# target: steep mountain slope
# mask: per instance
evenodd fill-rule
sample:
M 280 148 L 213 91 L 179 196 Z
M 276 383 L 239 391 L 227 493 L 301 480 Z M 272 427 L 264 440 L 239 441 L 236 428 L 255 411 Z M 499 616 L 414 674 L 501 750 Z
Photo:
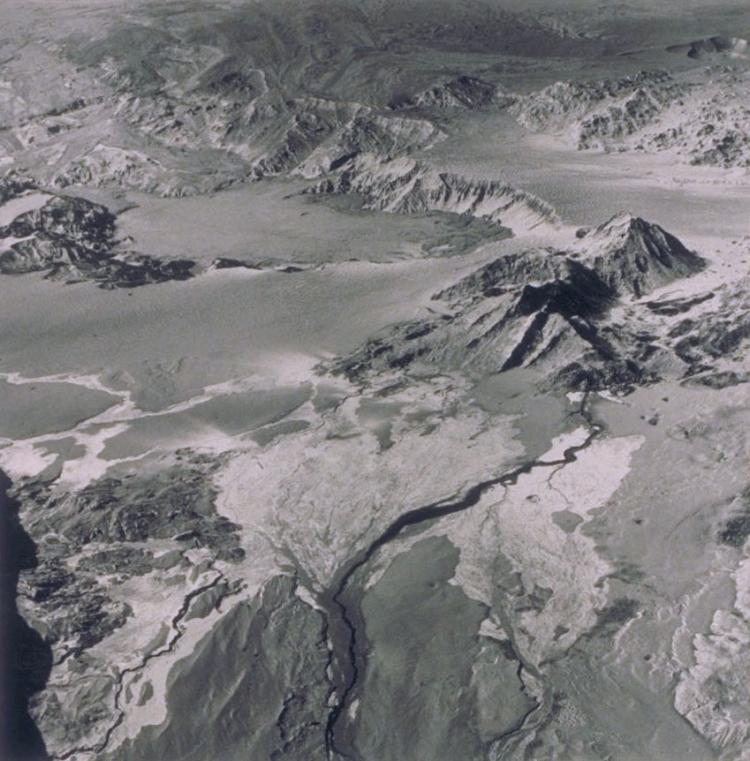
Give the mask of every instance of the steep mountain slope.
M 359 197 L 366 208 L 401 214 L 422 214 L 435 211 L 476 217 L 509 228 L 518 234 L 555 226 L 558 221 L 553 208 L 544 201 L 529 193 L 514 188 L 500 181 L 473 180 L 448 173 L 442 173 L 421 162 L 407 158 L 385 160 L 375 155 L 360 155 L 339 166 L 333 177 L 325 179 L 306 191 L 315 195 L 349 194 Z
M 628 292 L 638 297 L 675 280 L 695 273 L 702 268 L 703 262 L 696 254 L 688 250 L 682 242 L 659 226 L 626 214 L 619 214 L 600 226 L 585 238 L 582 260 L 615 292 L 621 295 Z
M 5 111 L 0 110 L 7 131 L 0 142 L 17 164 L 36 173 L 37 179 L 58 187 L 80 184 L 136 189 L 171 196 L 193 195 L 295 170 L 314 152 L 345 154 L 353 150 L 403 153 L 429 146 L 440 133 L 426 121 L 407 124 L 387 107 L 400 92 L 414 91 L 414 82 L 434 82 L 434 72 L 421 66 L 419 56 L 470 48 L 482 56 L 533 49 L 572 51 L 581 42 L 531 18 L 472 3 L 459 10 L 450 3 L 441 5 L 439 23 L 429 3 L 361 4 L 340 0 L 334 5 L 287 0 L 271 9 L 258 2 L 202 14 L 188 9 L 162 25 L 163 8 L 143 9 L 116 24 L 112 19 L 94 39 L 75 36 L 44 45 L 50 72 L 35 94 L 13 75 Z M 489 104 L 494 86 L 475 77 L 458 76 L 442 95 L 437 91 L 417 97 L 422 105 Z M 20 68 L 24 50 L 12 57 L 11 69 Z M 400 49 L 419 52 L 405 64 Z M 47 97 L 47 108 L 32 100 Z M 60 102 L 60 88 L 70 96 Z
M 534 132 L 552 134 L 580 150 L 634 150 L 646 152 L 668 152 L 684 163 L 725 167 L 746 167 L 750 158 L 747 135 L 750 122 L 750 71 L 741 59 L 736 66 L 710 68 L 678 79 L 663 71 L 647 71 L 618 80 L 604 80 L 592 82 L 559 82 L 534 93 L 513 99 L 509 108 L 523 126 Z
M 702 271 L 705 262 L 659 226 L 622 214 L 583 237 L 582 242 L 569 250 L 542 249 L 510 254 L 494 261 L 432 298 L 442 307 L 440 316 L 421 324 L 400 325 L 393 333 L 373 340 L 352 355 L 336 363 L 335 369 L 351 378 L 366 378 L 374 373 L 416 365 L 500 372 L 520 367 L 540 368 L 552 383 L 578 388 L 622 387 L 654 378 L 661 372 L 667 350 L 654 344 L 655 336 L 610 319 L 611 308 L 622 298 L 639 298 L 657 288 Z
M 665 108 L 685 95 L 685 90 L 666 71 L 645 71 L 633 76 L 620 79 L 578 83 L 574 82 L 558 82 L 542 90 L 520 98 L 511 106 L 511 110 L 523 126 L 538 132 L 559 132 L 579 149 L 601 148 L 621 143 L 627 138 L 655 121 Z
M 708 81 L 697 89 L 684 105 L 672 109 L 654 129 L 643 135 L 643 143 L 646 150 L 665 150 L 675 153 L 692 164 L 729 168 L 750 166 L 750 141 L 747 136 L 750 123 L 750 72 L 730 69 L 711 74 Z

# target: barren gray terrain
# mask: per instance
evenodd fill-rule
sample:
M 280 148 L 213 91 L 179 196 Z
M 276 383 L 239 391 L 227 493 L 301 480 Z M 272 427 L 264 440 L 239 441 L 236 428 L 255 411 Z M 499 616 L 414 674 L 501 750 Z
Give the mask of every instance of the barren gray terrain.
M 2 584 L 0 639 L 0 759 L 20 761 L 750 761 L 750 9 L 741 0 L 6 0 L 0 4 L 0 489 Z

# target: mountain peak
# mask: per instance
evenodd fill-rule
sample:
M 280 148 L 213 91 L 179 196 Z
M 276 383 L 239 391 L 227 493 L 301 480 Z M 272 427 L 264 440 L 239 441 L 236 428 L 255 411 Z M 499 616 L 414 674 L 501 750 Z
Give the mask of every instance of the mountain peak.
M 602 235 L 625 234 L 632 230 L 638 230 L 661 229 L 657 224 L 650 222 L 623 209 L 612 216 L 606 221 L 595 228 L 595 234 Z
M 626 212 L 620 212 L 598 227 L 586 241 L 584 255 L 587 262 L 616 293 L 631 293 L 638 297 L 674 280 L 692 275 L 705 267 L 703 259 L 684 245 L 680 240 L 660 226 Z

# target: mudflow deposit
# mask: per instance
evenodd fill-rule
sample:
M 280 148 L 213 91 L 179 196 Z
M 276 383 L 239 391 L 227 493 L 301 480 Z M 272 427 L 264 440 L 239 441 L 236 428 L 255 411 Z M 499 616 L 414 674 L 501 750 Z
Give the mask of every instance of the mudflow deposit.
M 0 4 L 0 502 L 2 522 L 1 758 L 14 761 L 750 761 L 750 10 L 745 0 L 3 0 Z

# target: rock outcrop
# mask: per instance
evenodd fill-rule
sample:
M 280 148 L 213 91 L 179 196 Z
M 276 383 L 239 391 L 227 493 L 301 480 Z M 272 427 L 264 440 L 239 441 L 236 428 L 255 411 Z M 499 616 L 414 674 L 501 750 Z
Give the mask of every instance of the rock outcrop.
M 656 120 L 669 105 L 684 96 L 686 90 L 665 71 L 644 71 L 634 75 L 615 80 L 603 80 L 587 82 L 558 82 L 535 93 L 518 98 L 510 107 L 520 124 L 535 132 L 560 133 L 579 149 L 601 148 L 618 144 Z
M 316 194 L 351 194 L 361 199 L 364 208 L 401 214 L 422 214 L 430 212 L 444 212 L 480 218 L 510 229 L 519 234 L 556 225 L 557 217 L 552 207 L 537 197 L 499 181 L 473 180 L 449 173 L 439 172 L 420 162 L 407 158 L 384 160 L 372 154 L 354 158 L 342 166 L 334 176 L 323 180 L 305 192 Z
M 197 460 L 126 479 L 108 478 L 93 482 L 78 493 L 65 493 L 51 485 L 33 482 L 15 488 L 23 522 L 37 547 L 37 564 L 21 571 L 18 586 L 19 610 L 52 651 L 55 678 L 34 696 L 29 708 L 54 758 L 94 752 L 103 747 L 111 730 L 122 720 L 121 709 L 130 692 L 123 693 L 123 680 L 159 654 L 167 654 L 182 634 L 181 622 L 206 615 L 232 591 L 215 566 L 237 563 L 245 556 L 238 544 L 237 527 L 215 513 L 215 492 L 208 477 L 213 465 Z M 163 600 L 159 609 L 151 610 L 136 599 L 143 583 Z M 106 639 L 110 644 L 104 650 L 100 644 Z M 211 590 L 211 598 L 201 598 Z
M 674 52 L 682 52 L 687 51 L 687 56 L 694 59 L 699 59 L 721 57 L 748 57 L 748 40 L 740 37 L 717 35 L 693 41 L 686 46 L 673 46 L 668 49 Z
M 393 110 L 409 110 L 413 109 L 431 111 L 472 110 L 487 107 L 493 103 L 498 93 L 497 86 L 480 78 L 466 75 L 462 75 L 453 79 L 435 85 L 410 96 L 405 96 L 395 99 L 390 105 Z
M 747 76 L 729 67 L 715 67 L 688 80 L 678 81 L 664 71 L 646 71 L 623 79 L 588 82 L 558 82 L 535 93 L 511 99 L 509 108 L 521 125 L 533 132 L 552 134 L 581 150 L 634 150 L 652 153 L 668 152 L 682 163 L 730 168 L 750 166 L 750 139 L 747 134 L 750 123 L 750 98 Z
M 122 249 L 115 237 L 115 216 L 104 206 L 79 197 L 43 193 L 32 181 L 10 175 L 0 181 L 0 190 L 6 202 L 36 195 L 41 199 L 41 205 L 17 215 L 5 226 L 0 228 L 0 274 L 10 275 L 44 271 L 46 277 L 68 281 L 94 280 L 103 288 L 131 287 L 174 280 L 184 280 L 192 277 L 194 262 L 187 260 L 164 260 Z
M 354 158 L 363 155 L 373 155 L 385 159 L 406 155 L 416 150 L 427 149 L 445 137 L 443 133 L 429 121 L 422 119 L 379 115 L 364 107 L 360 107 L 323 141 L 305 154 L 301 154 L 292 162 L 274 172 L 278 175 L 283 169 L 292 170 L 292 174 L 312 179 L 332 173 L 351 162 Z

